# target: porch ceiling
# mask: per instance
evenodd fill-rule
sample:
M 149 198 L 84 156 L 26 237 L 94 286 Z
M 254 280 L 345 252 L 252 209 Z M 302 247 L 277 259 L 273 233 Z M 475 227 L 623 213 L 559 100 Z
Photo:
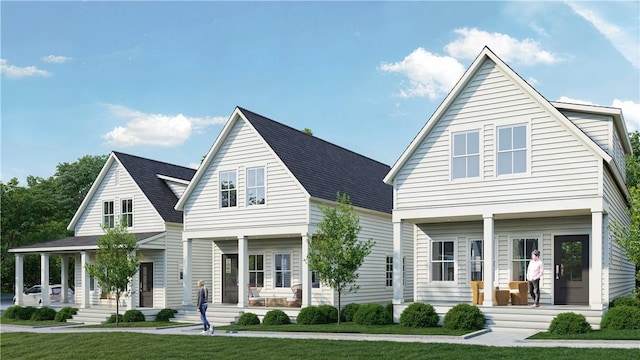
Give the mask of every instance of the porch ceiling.
M 105 234 L 101 234 L 99 235 L 75 236 L 49 241 L 32 244 L 16 248 L 10 249 L 9 252 L 14 253 L 28 254 L 49 253 L 70 253 L 88 250 L 96 250 L 99 238 Z M 163 233 L 164 232 L 147 232 L 145 233 L 133 233 L 138 243 L 146 239 L 151 238 Z

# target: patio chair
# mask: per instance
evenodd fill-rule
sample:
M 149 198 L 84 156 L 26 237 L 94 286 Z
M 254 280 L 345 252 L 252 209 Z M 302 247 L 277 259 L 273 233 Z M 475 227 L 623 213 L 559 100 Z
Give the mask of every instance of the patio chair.
M 528 305 L 528 283 L 525 281 L 512 281 L 508 284 L 510 291 L 510 297 L 512 305 Z
M 248 289 L 248 305 L 251 306 L 265 306 L 266 304 L 265 302 L 265 298 L 260 296 L 260 292 L 263 288 L 254 284 L 249 284 Z
M 476 305 L 480 305 L 483 303 L 484 299 L 484 282 L 482 281 L 470 281 L 470 283 L 472 291 L 472 304 Z
M 296 284 L 291 287 L 291 289 L 293 293 L 293 297 L 289 298 L 287 298 L 287 306 L 290 307 L 301 307 L 302 305 L 302 284 Z

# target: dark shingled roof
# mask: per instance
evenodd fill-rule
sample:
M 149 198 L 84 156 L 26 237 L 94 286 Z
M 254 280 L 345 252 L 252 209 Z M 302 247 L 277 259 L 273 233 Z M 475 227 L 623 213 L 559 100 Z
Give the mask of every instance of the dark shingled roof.
M 86 248 L 97 247 L 98 239 L 105 234 L 101 234 L 99 235 L 75 236 L 49 241 L 32 244 L 11 249 L 11 252 L 27 252 L 31 249 L 52 248 L 60 248 L 79 247 Z M 145 233 L 131 233 L 135 237 L 137 241 L 140 241 L 157 235 L 164 232 L 147 232 Z
M 312 197 L 328 200 L 335 201 L 337 192 L 349 195 L 352 205 L 391 214 L 392 206 L 392 187 L 384 183 L 383 179 L 390 170 L 389 166 L 290 127 L 245 109 L 237 107 L 244 115 Z
M 152 204 L 160 215 L 166 222 L 183 223 L 183 212 L 175 210 L 174 207 L 178 200 L 176 196 L 165 182 L 156 175 L 162 175 L 188 181 L 190 182 L 197 170 L 180 166 L 113 151 L 113 153 L 118 159 Z

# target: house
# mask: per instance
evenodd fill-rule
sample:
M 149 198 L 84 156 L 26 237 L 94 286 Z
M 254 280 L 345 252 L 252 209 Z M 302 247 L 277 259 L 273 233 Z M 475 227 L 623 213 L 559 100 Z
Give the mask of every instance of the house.
M 81 309 L 101 306 L 115 307 L 111 294 L 107 294 L 98 288 L 98 284 L 89 277 L 84 265 L 95 260 L 98 238 L 104 235 L 104 227 L 113 227 L 119 219 L 125 218 L 128 226 L 127 231 L 136 237 L 141 261 L 138 274 L 132 279 L 131 293 L 123 298 L 124 307 L 128 309 L 144 308 L 149 309 L 175 308 L 180 306 L 182 301 L 182 281 L 181 277 L 182 255 L 182 212 L 173 209 L 196 170 L 188 168 L 117 152 L 112 152 L 67 228 L 74 231 L 73 237 L 29 245 L 9 250 L 16 255 L 15 271 L 17 303 L 22 304 L 23 270 L 23 256 L 27 254 L 39 254 L 41 258 L 41 284 L 49 285 L 49 261 L 52 256 L 60 256 L 63 265 L 61 275 L 62 283 L 67 284 L 70 277 L 67 271 L 70 259 L 74 259 L 74 299 L 68 299 L 64 291 L 62 302 L 72 301 Z M 42 306 L 49 305 L 49 299 L 42 298 Z
M 484 289 L 508 289 L 508 282 L 525 280 L 526 269 L 532 250 L 539 249 L 545 270 L 541 283 L 541 307 L 578 306 L 603 312 L 613 298 L 629 294 L 634 287 L 634 265 L 624 256 L 623 251 L 613 240 L 610 224 L 628 226 L 630 221 L 626 212 L 629 196 L 625 183 L 625 155 L 632 152 L 621 110 L 614 108 L 553 102 L 547 100 L 489 49 L 485 47 L 383 179 L 393 187 L 394 256 L 403 258 L 406 254 L 400 251 L 408 243 L 413 245 L 415 280 L 412 290 L 414 301 L 432 303 L 470 303 L 472 297 L 470 280 L 484 280 Z M 401 283 L 394 281 L 394 303 L 401 310 L 407 300 Z M 493 296 L 484 296 L 483 311 L 495 306 Z M 403 232 L 399 230 L 408 223 L 414 230 Z
M 308 240 L 317 230 L 317 224 L 324 219 L 319 206 L 335 204 L 337 193 L 347 194 L 359 216 L 361 226 L 360 239 L 375 239 L 376 245 L 359 270 L 359 292 L 342 295 L 340 304 L 372 302 L 389 303 L 393 296 L 393 249 L 391 216 L 392 188 L 381 180 L 391 170 L 388 166 L 237 106 L 233 112 L 176 206 L 184 215 L 183 247 L 184 281 L 183 305 L 187 310 L 195 304 L 198 279 L 203 279 L 209 288 L 210 306 L 231 305 L 244 308 L 249 306 L 249 285 L 257 287 L 267 307 L 290 305 L 285 300 L 293 297 L 292 287 L 301 287 L 301 300 L 295 306 L 326 304 L 338 305 L 338 295 L 334 290 L 318 282 L 305 261 L 308 251 Z M 411 287 L 411 275 L 408 270 L 404 280 Z M 406 269 L 410 267 L 410 258 L 406 257 Z

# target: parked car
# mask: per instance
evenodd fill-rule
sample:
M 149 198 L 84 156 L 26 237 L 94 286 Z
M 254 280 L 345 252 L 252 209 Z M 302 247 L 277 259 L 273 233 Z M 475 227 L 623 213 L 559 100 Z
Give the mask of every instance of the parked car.
M 34 285 L 24 290 L 23 297 L 23 304 L 26 305 L 37 306 L 41 304 L 41 285 Z M 61 284 L 49 285 L 50 294 L 49 292 L 51 302 L 61 302 L 62 298 L 61 296 L 62 288 Z M 67 288 L 68 296 L 68 302 L 74 302 L 74 292 L 72 288 Z M 16 302 L 16 298 L 14 295 L 13 301 L 14 305 Z

